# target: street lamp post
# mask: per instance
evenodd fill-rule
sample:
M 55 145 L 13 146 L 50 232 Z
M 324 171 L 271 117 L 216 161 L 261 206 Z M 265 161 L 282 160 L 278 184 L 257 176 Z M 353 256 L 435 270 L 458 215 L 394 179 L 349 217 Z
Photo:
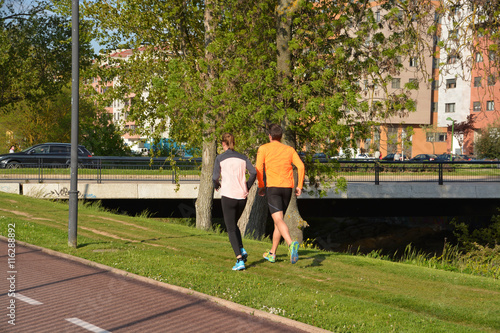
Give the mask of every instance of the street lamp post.
M 450 117 L 449 117 L 445 120 L 451 121 L 452 123 L 452 128 L 451 139 L 450 156 L 450 160 L 453 161 L 453 144 L 454 132 L 454 128 L 455 120 Z

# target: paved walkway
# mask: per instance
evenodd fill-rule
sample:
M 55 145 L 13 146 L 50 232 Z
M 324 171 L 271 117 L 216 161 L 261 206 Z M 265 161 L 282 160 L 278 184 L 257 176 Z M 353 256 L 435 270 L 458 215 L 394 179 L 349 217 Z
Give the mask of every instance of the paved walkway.
M 22 243 L 8 243 L 3 236 L 0 240 L 0 332 L 48 332 L 52 333 L 69 332 L 212 332 L 325 332 L 327 331 L 220 299 L 134 275 L 122 271 L 56 252 Z

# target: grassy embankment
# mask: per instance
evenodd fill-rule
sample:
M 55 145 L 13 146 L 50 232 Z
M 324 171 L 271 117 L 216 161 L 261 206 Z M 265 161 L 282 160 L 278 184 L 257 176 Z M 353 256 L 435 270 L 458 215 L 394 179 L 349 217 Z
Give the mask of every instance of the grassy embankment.
M 67 229 L 68 213 L 67 204 L 9 194 L 0 193 L 0 234 L 6 236 L 8 223 L 15 223 L 17 240 L 77 256 L 154 279 L 187 288 L 337 332 L 500 332 L 500 281 L 493 279 L 358 256 L 300 248 L 300 261 L 294 265 L 289 264 L 285 246 L 279 248 L 276 264 L 267 263 L 260 255 L 270 246 L 269 240 L 245 240 L 245 247 L 249 253 L 246 271 L 236 272 L 230 270 L 235 260 L 226 234 L 201 231 L 173 220 L 158 220 L 145 217 L 130 217 L 104 212 L 92 207 L 79 206 L 78 235 L 78 249 L 68 247 Z

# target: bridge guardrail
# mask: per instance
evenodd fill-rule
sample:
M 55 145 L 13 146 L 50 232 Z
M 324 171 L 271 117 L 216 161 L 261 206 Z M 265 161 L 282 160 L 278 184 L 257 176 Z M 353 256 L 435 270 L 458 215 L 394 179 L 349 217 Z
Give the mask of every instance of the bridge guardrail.
M 500 182 L 500 161 L 449 161 L 411 162 L 407 161 L 397 162 L 370 160 L 339 160 L 320 164 L 323 166 L 328 165 L 335 169 L 335 175 L 344 177 L 349 182 L 373 183 L 377 185 L 384 182 L 430 182 L 441 184 L 453 182 Z M 101 157 L 92 157 L 92 163 L 79 163 L 78 176 L 79 181 L 94 181 L 98 183 L 109 181 L 125 181 L 180 182 L 187 181 L 194 182 L 200 180 L 201 166 L 201 160 L 189 160 L 175 159 L 173 166 L 164 158 L 139 158 Z M 35 181 L 41 183 L 47 181 L 70 181 L 70 167 L 66 164 L 45 164 L 41 158 L 29 163 L 21 164 L 12 169 L 0 169 L 0 180 L 26 182 Z

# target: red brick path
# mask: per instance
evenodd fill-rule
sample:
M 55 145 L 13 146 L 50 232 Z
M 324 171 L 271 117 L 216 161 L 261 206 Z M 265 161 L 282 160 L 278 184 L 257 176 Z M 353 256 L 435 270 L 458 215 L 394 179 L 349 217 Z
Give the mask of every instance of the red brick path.
M 94 267 L 72 260 L 48 254 L 38 249 L 15 244 L 15 265 L 9 268 L 8 243 L 0 238 L 0 332 L 48 332 L 52 333 L 67 332 L 208 332 L 212 333 L 219 332 L 305 332 L 289 325 L 292 321 L 286 323 L 273 321 L 216 304 L 208 299 L 199 297 L 110 272 L 106 269 Z M 16 289 L 17 297 L 8 296 L 12 287 Z M 15 313 L 15 326 L 8 323 L 13 317 Z M 29 304 L 30 299 L 42 304 Z M 15 301 L 15 309 L 12 309 L 11 301 Z M 297 323 L 298 327 L 304 328 L 301 323 Z M 29 298 L 22 301 L 22 295 Z

